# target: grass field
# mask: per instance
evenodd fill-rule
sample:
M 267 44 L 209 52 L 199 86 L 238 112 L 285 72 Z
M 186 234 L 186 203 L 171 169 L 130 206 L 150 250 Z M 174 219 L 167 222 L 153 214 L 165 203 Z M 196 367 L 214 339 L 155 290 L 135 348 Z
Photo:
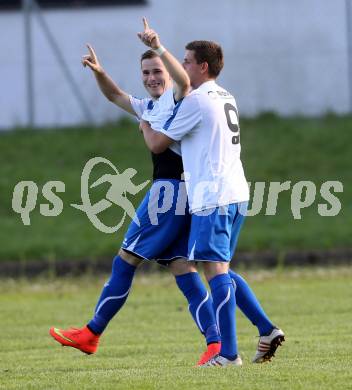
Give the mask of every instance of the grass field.
M 168 275 L 138 275 L 128 302 L 106 331 L 97 354 L 88 356 L 69 348 L 62 348 L 48 336 L 48 328 L 53 325 L 62 327 L 83 325 L 89 318 L 103 281 L 88 276 L 80 279 L 1 280 L 0 287 L 1 324 L 2 336 L 0 340 L 0 389 L 221 389 L 306 389 L 310 390 L 317 389 L 352 389 L 352 268 L 334 268 L 336 269 L 292 270 L 281 274 L 265 272 L 250 273 L 246 275 L 270 316 L 286 333 L 286 341 L 271 364 L 253 365 L 250 361 L 257 344 L 256 330 L 242 315 L 238 314 L 238 333 L 239 349 L 244 361 L 243 368 L 211 369 L 198 369 L 193 367 L 203 348 L 203 341 L 191 319 L 183 298 Z
M 120 172 L 129 167 L 135 168 L 138 172 L 133 181 L 138 184 L 151 177 L 151 160 L 135 122 L 124 120 L 116 124 L 107 125 L 96 129 L 79 128 L 56 130 L 37 131 L 23 130 L 0 135 L 0 260 L 100 258 L 113 255 L 120 245 L 127 223 L 114 235 L 101 233 L 93 227 L 84 213 L 71 207 L 70 203 L 80 203 L 80 178 L 83 167 L 90 158 L 100 156 L 107 158 L 117 166 Z M 352 222 L 352 174 L 350 159 L 350 146 L 352 142 L 352 116 L 338 117 L 330 115 L 318 119 L 296 118 L 283 119 L 270 115 L 263 115 L 257 118 L 241 120 L 242 158 L 245 166 L 247 179 L 252 182 L 291 181 L 292 185 L 301 180 L 313 181 L 318 189 L 315 203 L 302 211 L 302 220 L 294 220 L 291 211 L 291 191 L 284 191 L 279 197 L 276 216 L 265 216 L 267 190 L 265 195 L 263 209 L 256 217 L 248 217 L 239 242 L 239 250 L 264 250 L 283 251 L 291 249 L 327 249 L 350 246 L 350 235 L 348 227 Z M 12 193 L 16 184 L 24 179 L 37 182 L 39 193 L 36 208 L 30 215 L 31 226 L 23 226 L 19 215 L 13 212 L 11 207 Z M 65 193 L 60 194 L 64 204 L 63 212 L 58 217 L 44 217 L 39 214 L 39 205 L 47 202 L 41 193 L 42 186 L 49 180 L 60 180 L 66 184 Z M 336 194 L 343 206 L 337 217 L 321 217 L 318 213 L 318 203 L 325 203 L 319 192 L 321 185 L 327 180 L 341 181 L 345 187 L 343 193 Z M 119 211 L 117 207 L 106 210 L 102 220 L 113 227 L 120 218 Z M 93 195 L 99 200 L 105 197 L 108 186 L 103 185 L 95 189 Z M 108 168 L 97 169 L 96 176 L 107 173 Z M 137 205 L 143 194 L 132 199 Z

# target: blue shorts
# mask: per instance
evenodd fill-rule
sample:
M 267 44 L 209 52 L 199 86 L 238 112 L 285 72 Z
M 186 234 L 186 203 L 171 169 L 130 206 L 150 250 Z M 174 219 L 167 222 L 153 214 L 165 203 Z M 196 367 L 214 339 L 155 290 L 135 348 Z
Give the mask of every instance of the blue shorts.
M 192 214 L 191 219 L 191 227 L 188 246 L 188 254 L 187 258 L 190 260 L 203 261 L 213 261 L 230 262 L 234 254 L 240 231 L 246 215 L 248 202 L 241 202 L 215 208 Z
M 148 260 L 164 260 L 169 261 L 176 258 L 182 257 L 186 258 L 187 254 L 190 223 L 190 217 L 188 207 L 187 196 L 184 181 L 173 179 L 159 179 L 154 181 L 149 191 L 148 191 L 136 212 L 140 226 L 133 219 L 124 238 L 121 248 L 141 258 Z

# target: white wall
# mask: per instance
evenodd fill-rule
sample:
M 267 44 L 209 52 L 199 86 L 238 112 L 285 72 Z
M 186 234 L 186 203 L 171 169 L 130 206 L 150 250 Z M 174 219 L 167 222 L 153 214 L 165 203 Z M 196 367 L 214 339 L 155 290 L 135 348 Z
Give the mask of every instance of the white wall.
M 251 115 L 270 110 L 286 115 L 296 114 L 317 115 L 329 111 L 344 113 L 349 110 L 346 22 L 346 13 L 344 0 L 222 0 L 149 0 L 149 5 L 142 7 L 118 7 L 93 9 L 44 11 L 44 16 L 65 56 L 66 60 L 90 107 L 97 122 L 117 119 L 121 112 L 102 97 L 89 70 L 81 67 L 80 58 L 85 52 L 85 42 L 93 43 L 105 68 L 123 88 L 137 96 L 145 96 L 139 77 L 139 56 L 145 48 L 137 39 L 136 32 L 141 30 L 141 16 L 146 15 L 150 21 L 151 26 L 159 32 L 164 44 L 181 59 L 186 41 L 197 39 L 212 39 L 222 44 L 225 54 L 225 67 L 218 81 L 235 94 L 242 114 Z M 49 126 L 82 123 L 85 118 L 65 79 L 39 24 L 35 20 L 34 25 L 35 89 L 36 121 L 39 126 Z M 5 129 L 17 125 L 25 125 L 27 120 L 26 108 L 24 38 L 23 15 L 19 12 L 0 12 L 0 23 L 2 30 L 0 37 L 1 58 L 0 63 L 0 128 Z

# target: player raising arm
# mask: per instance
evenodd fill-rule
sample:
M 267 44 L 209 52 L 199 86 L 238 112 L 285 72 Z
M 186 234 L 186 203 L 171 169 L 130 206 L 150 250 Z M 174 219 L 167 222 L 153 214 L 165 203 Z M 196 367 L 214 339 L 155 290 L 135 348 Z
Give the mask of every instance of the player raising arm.
M 175 84 L 174 87 L 174 97 L 177 102 L 182 98 L 189 92 L 190 88 L 190 80 L 187 73 L 179 62 L 165 47 L 161 45 L 159 37 L 155 31 L 150 28 L 146 19 L 147 18 L 143 18 L 144 31 L 138 34 L 138 36 L 142 42 L 153 49 L 159 55 Z
M 90 44 L 87 44 L 89 54 L 82 57 L 82 63 L 84 67 L 88 66 L 93 72 L 99 87 L 101 91 L 107 99 L 118 106 L 131 114 L 136 115 L 135 111 L 133 109 L 130 102 L 129 95 L 119 87 L 105 71 L 101 65 L 93 48 Z
M 160 73 L 160 69 L 147 67 L 144 70 L 142 65 L 143 83 L 153 99 L 158 99 L 166 90 L 172 86 L 172 80 L 174 81 L 173 88 L 173 94 L 175 101 L 178 101 L 188 93 L 190 88 L 190 81 L 187 74 L 181 65 L 170 52 L 165 49 L 161 44 L 158 36 L 154 30 L 150 29 L 146 18 L 143 17 L 144 31 L 139 33 L 138 36 L 144 44 L 150 47 L 158 54 L 169 74 L 165 80 L 160 80 L 152 73 Z M 130 95 L 121 89 L 106 72 L 100 63 L 93 47 L 89 43 L 87 46 L 89 54 L 82 57 L 82 63 L 84 67 L 88 66 L 93 72 L 100 90 L 108 100 L 124 110 L 134 115 L 138 116 L 131 102 Z

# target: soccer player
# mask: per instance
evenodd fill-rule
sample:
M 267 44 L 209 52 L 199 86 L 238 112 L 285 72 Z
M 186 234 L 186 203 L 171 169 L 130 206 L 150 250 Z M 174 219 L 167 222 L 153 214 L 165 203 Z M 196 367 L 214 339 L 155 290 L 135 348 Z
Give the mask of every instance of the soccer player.
M 145 121 L 141 121 L 140 126 L 147 144 L 152 152 L 161 153 L 171 144 L 176 141 L 180 141 L 184 169 L 188 176 L 186 184 L 191 216 L 191 228 L 188 245 L 188 260 L 203 262 L 205 275 L 212 293 L 217 324 L 221 335 L 221 349 L 219 354 L 204 364 L 206 366 L 241 366 L 242 362 L 237 350 L 235 308 L 237 303 L 248 317 L 259 329 L 260 337 L 257 350 L 252 362 L 263 362 L 271 359 L 284 338 L 284 332 L 272 324 L 263 311 L 247 283 L 229 270 L 229 263 L 233 256 L 242 224 L 246 214 L 249 192 L 240 157 L 241 148 L 237 105 L 233 95 L 215 82 L 223 66 L 223 54 L 220 46 L 210 41 L 194 41 L 187 44 L 183 66 L 189 75 L 193 91 L 180 102 L 162 128 L 155 128 Z
M 190 311 L 198 327 L 206 339 L 207 349 L 199 361 L 200 365 L 220 351 L 219 335 L 212 306 L 212 299 L 202 281 L 194 264 L 185 260 L 190 222 L 187 204 L 187 198 L 184 183 L 181 179 L 183 168 L 179 144 L 171 143 L 162 154 L 152 154 L 153 166 L 153 184 L 136 212 L 140 225 L 132 221 L 123 241 L 122 248 L 114 259 L 110 280 L 106 283 L 96 306 L 94 317 L 84 328 L 59 329 L 52 327 L 50 331 L 51 336 L 63 345 L 70 346 L 89 354 L 94 353 L 98 346 L 99 338 L 115 314 L 121 309 L 129 294 L 136 268 L 145 260 L 157 259 L 171 261 L 169 267 L 176 279 L 176 283 L 187 299 Z M 141 66 L 143 83 L 151 98 L 137 99 L 121 90 L 106 73 L 100 64 L 92 47 L 88 45 L 89 54 L 82 58 L 83 65 L 92 69 L 101 90 L 108 99 L 124 110 L 138 117 L 146 119 L 154 126 L 162 125 L 189 89 L 189 79 L 182 66 L 170 53 L 150 50 L 144 53 L 141 58 Z M 167 197 L 171 198 L 171 206 L 169 210 L 157 214 L 158 222 L 154 224 L 149 215 L 150 208 L 158 209 L 158 205 L 168 201 Z M 144 19 L 144 31 L 139 37 L 147 35 L 153 43 L 149 46 L 156 49 L 162 45 Z M 176 209 L 179 203 L 183 204 L 183 213 L 177 213 Z

